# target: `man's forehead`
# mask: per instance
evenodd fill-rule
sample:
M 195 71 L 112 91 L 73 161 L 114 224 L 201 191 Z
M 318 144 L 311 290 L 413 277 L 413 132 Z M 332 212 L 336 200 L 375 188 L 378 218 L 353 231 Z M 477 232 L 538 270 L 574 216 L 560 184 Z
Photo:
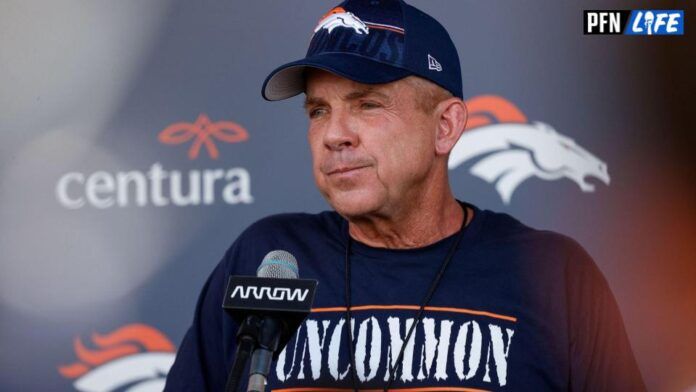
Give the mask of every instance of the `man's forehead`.
M 329 72 L 317 69 L 308 69 L 305 78 L 306 83 L 305 88 L 306 101 L 310 101 L 323 98 L 326 94 L 339 93 L 344 99 L 351 99 L 369 95 L 377 95 L 387 98 L 393 95 L 398 89 L 398 81 L 382 84 L 367 84 L 354 81 Z

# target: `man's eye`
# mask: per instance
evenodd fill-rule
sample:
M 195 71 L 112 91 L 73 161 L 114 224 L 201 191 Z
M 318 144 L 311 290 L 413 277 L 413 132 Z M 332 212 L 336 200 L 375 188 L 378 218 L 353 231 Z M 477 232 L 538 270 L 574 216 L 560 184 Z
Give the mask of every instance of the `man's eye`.
M 373 109 L 381 107 L 382 106 L 378 103 L 374 102 L 362 102 L 361 104 L 361 108 L 364 109 Z
M 309 118 L 315 118 L 322 115 L 326 113 L 326 110 L 323 108 L 316 108 L 309 110 L 308 114 L 309 116 Z

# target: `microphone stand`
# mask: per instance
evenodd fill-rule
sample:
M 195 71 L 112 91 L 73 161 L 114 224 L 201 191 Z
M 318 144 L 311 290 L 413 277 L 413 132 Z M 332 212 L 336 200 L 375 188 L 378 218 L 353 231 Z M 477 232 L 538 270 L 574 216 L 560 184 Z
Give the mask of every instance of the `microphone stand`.
M 282 321 L 272 317 L 264 317 L 257 340 L 258 347 L 254 350 L 251 361 L 249 375 L 250 373 L 249 383 L 247 392 L 264 392 L 274 353 L 278 350 L 281 335 L 282 331 L 286 330 L 285 325 Z
M 257 316 L 251 315 L 244 320 L 237 332 L 237 345 L 234 359 L 227 380 L 225 390 L 227 392 L 236 392 L 251 352 L 255 347 L 261 333 L 261 328 L 262 320 Z

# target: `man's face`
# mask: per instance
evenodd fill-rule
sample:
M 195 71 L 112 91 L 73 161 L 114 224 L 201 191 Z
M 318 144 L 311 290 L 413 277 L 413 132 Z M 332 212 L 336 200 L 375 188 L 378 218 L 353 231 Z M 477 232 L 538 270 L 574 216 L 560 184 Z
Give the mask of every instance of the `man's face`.
M 347 217 L 358 217 L 372 214 L 387 216 L 397 213 L 404 208 L 418 208 L 413 206 L 428 189 L 427 178 L 435 159 L 435 133 L 438 125 L 434 115 L 425 113 L 417 104 L 416 92 L 411 83 L 404 80 L 381 85 L 370 85 L 358 83 L 324 71 L 312 70 L 307 77 L 305 106 L 309 119 L 308 137 L 313 159 L 313 172 L 319 190 L 336 211 Z

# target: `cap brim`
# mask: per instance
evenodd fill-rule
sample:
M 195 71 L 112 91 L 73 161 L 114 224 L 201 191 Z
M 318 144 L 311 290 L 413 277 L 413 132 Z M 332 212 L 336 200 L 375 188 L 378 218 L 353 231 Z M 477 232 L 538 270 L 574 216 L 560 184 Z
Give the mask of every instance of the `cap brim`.
M 262 89 L 262 95 L 264 99 L 271 101 L 286 99 L 304 92 L 305 87 L 304 72 L 306 68 L 318 68 L 360 83 L 371 84 L 379 84 L 392 82 L 413 74 L 409 71 L 398 67 L 386 64 L 361 56 L 348 53 L 328 53 L 307 58 L 286 64 L 274 70 L 265 80 Z

